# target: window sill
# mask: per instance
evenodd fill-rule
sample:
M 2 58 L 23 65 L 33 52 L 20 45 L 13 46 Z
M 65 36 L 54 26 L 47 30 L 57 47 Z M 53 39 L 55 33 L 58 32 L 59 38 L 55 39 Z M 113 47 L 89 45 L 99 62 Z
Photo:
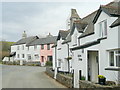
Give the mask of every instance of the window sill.
M 107 36 L 103 37 L 101 37 L 97 40 L 99 40 L 107 39 Z
M 105 70 L 109 70 L 116 71 L 120 71 L 120 67 L 106 67 Z
M 71 45 L 73 46 L 77 46 L 77 44 L 73 44 L 75 45 Z

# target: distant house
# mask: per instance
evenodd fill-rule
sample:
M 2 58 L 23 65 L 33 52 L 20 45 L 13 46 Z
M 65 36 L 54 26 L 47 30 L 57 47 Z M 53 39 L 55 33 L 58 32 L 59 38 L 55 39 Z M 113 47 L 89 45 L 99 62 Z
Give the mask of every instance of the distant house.
M 39 46 L 39 50 L 38 48 L 37 51 L 38 49 L 40 54 L 39 55 L 40 59 L 39 59 L 42 66 L 45 66 L 47 60 L 48 61 L 52 61 L 53 57 L 53 51 L 51 47 L 54 45 L 52 44 L 55 44 L 57 37 L 58 36 L 52 36 L 49 32 L 49 36 L 48 34 L 45 38 L 40 38 L 27 45 L 28 46 Z
M 48 61 L 52 61 L 52 51 L 51 47 L 56 41 L 57 37 L 55 36 L 50 35 L 50 34 L 43 38 L 40 38 L 37 36 L 26 37 L 25 32 L 23 34 L 24 37 L 20 40 L 18 41 L 13 45 L 11 47 L 11 53 L 15 53 L 14 60 L 21 60 L 29 62 L 40 62 L 42 66 L 44 66 L 47 60 Z
M 40 52 L 35 50 L 34 47 L 27 47 L 27 45 L 36 40 L 40 38 L 37 36 L 35 36 L 27 37 L 25 30 L 22 37 L 22 39 L 21 39 L 11 46 L 11 55 L 13 53 L 14 54 L 15 52 L 15 56 L 12 56 L 15 58 L 12 60 L 22 60 L 27 61 L 36 60 L 40 60 L 39 56 L 37 59 L 35 56 L 35 53 L 34 52 L 38 53 L 38 55 L 40 55 Z

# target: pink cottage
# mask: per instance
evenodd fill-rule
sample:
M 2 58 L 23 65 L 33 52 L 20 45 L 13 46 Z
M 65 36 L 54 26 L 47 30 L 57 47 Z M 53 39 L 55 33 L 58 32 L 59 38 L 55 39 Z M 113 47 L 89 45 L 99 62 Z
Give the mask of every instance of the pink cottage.
M 56 41 L 57 37 L 58 36 L 53 36 L 49 34 L 46 38 L 40 38 L 39 42 L 40 46 L 40 60 L 41 66 L 45 66 L 47 60 L 48 61 L 52 61 L 53 56 L 52 58 L 53 54 L 53 48 L 51 48 Z

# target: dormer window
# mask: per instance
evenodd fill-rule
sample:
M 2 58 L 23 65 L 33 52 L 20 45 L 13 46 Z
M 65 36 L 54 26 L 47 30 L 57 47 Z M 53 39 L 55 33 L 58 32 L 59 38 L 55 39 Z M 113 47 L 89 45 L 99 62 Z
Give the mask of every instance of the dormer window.
M 107 37 L 107 20 L 104 20 L 100 22 L 99 25 L 99 37 Z

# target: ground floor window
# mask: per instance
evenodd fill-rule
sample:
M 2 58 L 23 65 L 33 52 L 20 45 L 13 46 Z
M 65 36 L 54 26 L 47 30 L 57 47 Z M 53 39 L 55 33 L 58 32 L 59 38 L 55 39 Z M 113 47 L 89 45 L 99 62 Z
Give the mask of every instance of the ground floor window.
M 25 56 L 26 55 L 22 54 L 22 58 L 25 58 Z
M 17 58 L 20 58 L 19 54 L 17 54 Z
M 120 50 L 112 50 L 114 51 L 109 51 L 109 56 L 110 66 L 113 66 L 120 67 Z
M 32 58 L 30 54 L 28 54 L 28 60 L 32 60 L 30 59 Z
M 48 61 L 52 61 L 52 56 L 48 56 L 47 59 Z
M 61 59 L 58 59 L 58 67 L 61 67 Z
M 37 54 L 33 55 L 35 56 L 35 59 L 39 59 L 39 55 Z

